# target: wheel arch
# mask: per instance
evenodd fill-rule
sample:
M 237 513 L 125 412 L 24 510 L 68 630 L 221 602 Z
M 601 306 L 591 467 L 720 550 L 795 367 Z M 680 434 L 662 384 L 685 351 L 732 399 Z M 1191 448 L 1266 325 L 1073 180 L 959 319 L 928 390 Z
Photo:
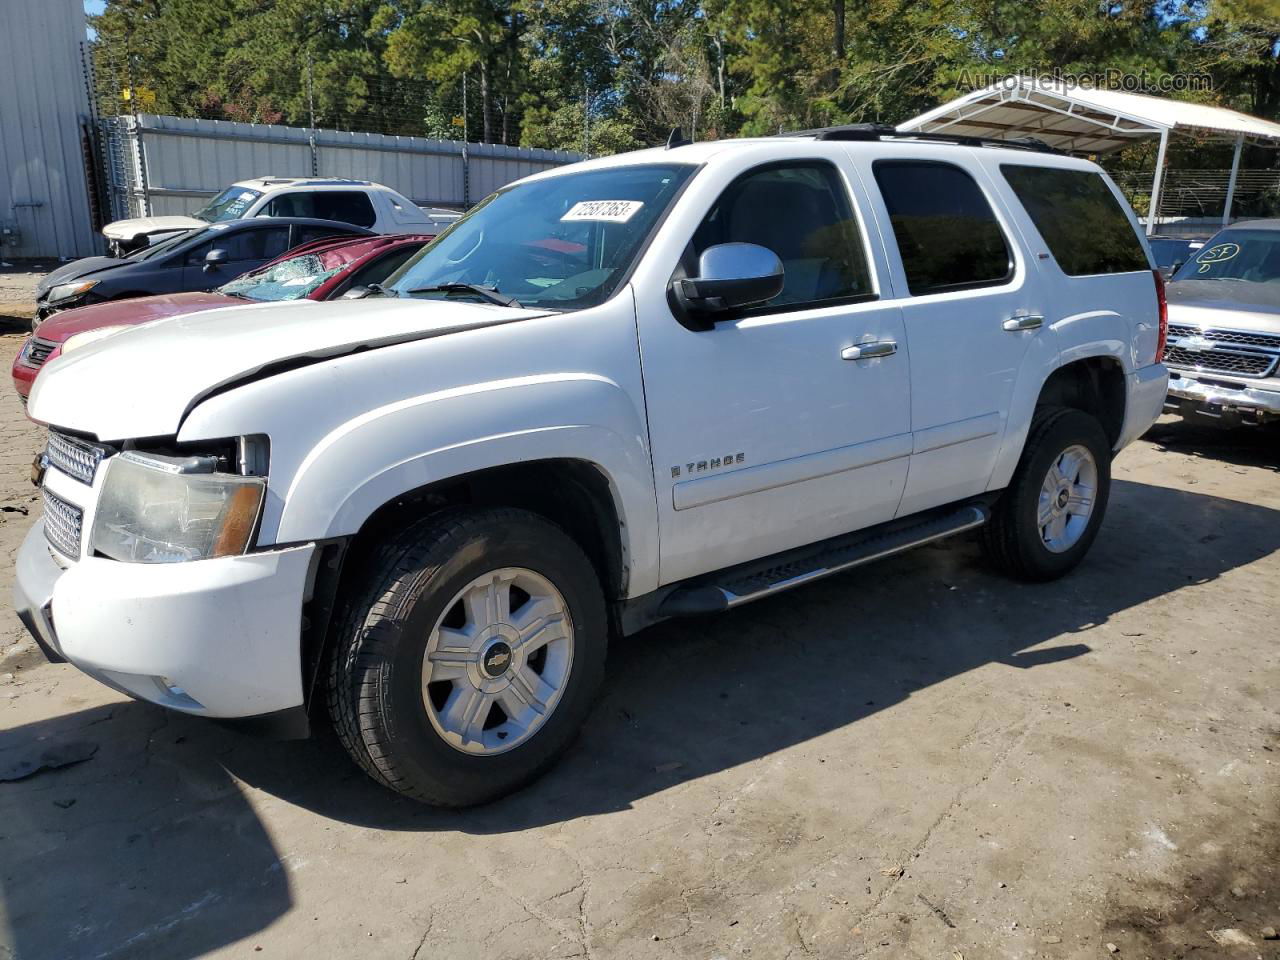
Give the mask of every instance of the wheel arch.
M 604 595 L 609 602 L 625 598 L 630 584 L 631 564 L 616 492 L 608 476 L 598 464 L 576 458 L 560 457 L 485 468 L 437 480 L 403 492 L 378 506 L 366 517 L 354 535 L 320 544 L 312 577 L 311 596 L 303 611 L 301 650 L 307 706 L 315 703 L 316 682 L 342 620 L 342 599 L 354 589 L 357 577 L 386 535 L 431 514 L 454 506 L 513 507 L 530 511 L 558 525 L 580 546 L 599 575 Z
M 1114 450 L 1122 439 L 1128 396 L 1125 365 L 1115 350 L 1101 349 L 1087 355 L 1074 351 L 1069 355 L 1059 357 L 1059 362 L 1038 381 L 1020 384 L 1010 411 L 1004 441 L 987 490 L 999 490 L 1007 486 L 1018 464 L 1037 410 L 1053 405 L 1082 410 L 1098 418 Z

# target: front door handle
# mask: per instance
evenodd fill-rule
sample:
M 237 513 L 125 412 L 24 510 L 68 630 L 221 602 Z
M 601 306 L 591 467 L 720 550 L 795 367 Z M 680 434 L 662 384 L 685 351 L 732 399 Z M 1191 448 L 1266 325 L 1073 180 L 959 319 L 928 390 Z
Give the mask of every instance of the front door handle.
M 884 340 L 855 345 L 844 348 L 841 352 L 842 359 L 848 361 L 861 360 L 891 356 L 897 352 L 897 345 L 895 341 L 889 340 Z
M 1019 315 L 1008 319 L 1003 322 L 1002 326 L 1005 331 L 1014 332 L 1037 329 L 1041 327 L 1044 321 L 1044 317 L 1037 315 Z

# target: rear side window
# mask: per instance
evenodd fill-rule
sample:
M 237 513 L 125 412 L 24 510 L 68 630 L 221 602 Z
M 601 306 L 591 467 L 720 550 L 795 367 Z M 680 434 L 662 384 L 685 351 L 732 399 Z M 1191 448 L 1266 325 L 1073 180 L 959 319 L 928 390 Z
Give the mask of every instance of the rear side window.
M 933 161 L 877 160 L 873 165 L 873 173 L 882 194 L 905 270 L 910 293 L 915 296 L 1005 283 L 1012 275 L 1012 259 L 1004 234 L 986 197 L 969 174 L 955 165 Z
M 1120 204 L 1101 176 L 1094 172 L 1019 165 L 1001 165 L 1002 173 L 1025 208 L 1061 269 L 1070 276 L 1078 276 L 1150 270 L 1147 258 L 1133 227 Z
M 361 192 L 327 191 L 315 194 L 313 204 L 314 216 L 318 218 L 354 224 L 365 227 L 372 227 L 376 219 L 374 210 L 368 196 Z

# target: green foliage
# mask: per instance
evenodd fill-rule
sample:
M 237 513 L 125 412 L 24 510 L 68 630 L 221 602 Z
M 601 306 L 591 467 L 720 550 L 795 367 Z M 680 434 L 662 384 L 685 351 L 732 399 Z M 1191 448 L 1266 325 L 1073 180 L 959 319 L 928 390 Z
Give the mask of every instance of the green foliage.
M 343 127 L 370 131 L 456 138 L 462 135 L 464 82 L 466 133 L 475 140 L 604 153 L 662 142 L 674 125 L 699 139 L 860 121 L 896 122 L 959 94 L 976 78 L 1025 71 L 1046 71 L 1206 72 L 1214 89 L 1175 94 L 1225 104 L 1263 117 L 1280 118 L 1280 4 L 1275 0 L 617 0 L 107 0 L 104 12 L 93 19 L 99 97 L 111 109 L 142 109 L 187 115 Z M 1141 169 L 1154 159 L 1142 148 L 1116 160 L 1118 168 Z M 1252 159 L 1271 164 L 1271 153 Z

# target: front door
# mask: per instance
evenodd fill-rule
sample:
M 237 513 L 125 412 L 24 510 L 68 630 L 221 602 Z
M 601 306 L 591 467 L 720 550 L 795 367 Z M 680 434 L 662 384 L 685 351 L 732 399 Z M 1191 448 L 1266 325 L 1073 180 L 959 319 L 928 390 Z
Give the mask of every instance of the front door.
M 226 229 L 219 235 L 188 252 L 183 270 L 184 289 L 191 290 L 213 289 L 246 272 L 256 269 L 289 249 L 289 226 L 244 226 L 236 225 Z M 205 256 L 213 249 L 223 249 L 227 255 L 227 261 L 215 269 L 205 271 Z
M 678 322 L 660 284 L 636 285 L 638 323 L 660 523 L 660 581 L 668 583 L 890 519 L 901 497 L 910 450 L 909 369 L 900 309 L 878 297 L 883 264 L 878 250 L 869 258 L 864 219 L 855 214 L 862 187 L 848 178 L 848 168 L 825 158 L 753 167 L 734 178 L 710 203 L 677 269 L 693 275 L 701 251 L 717 243 L 744 242 L 769 247 L 783 262 L 786 280 L 781 294 L 769 303 L 715 323 L 710 329 L 691 329 Z M 856 347 L 873 343 L 879 356 L 859 359 Z

